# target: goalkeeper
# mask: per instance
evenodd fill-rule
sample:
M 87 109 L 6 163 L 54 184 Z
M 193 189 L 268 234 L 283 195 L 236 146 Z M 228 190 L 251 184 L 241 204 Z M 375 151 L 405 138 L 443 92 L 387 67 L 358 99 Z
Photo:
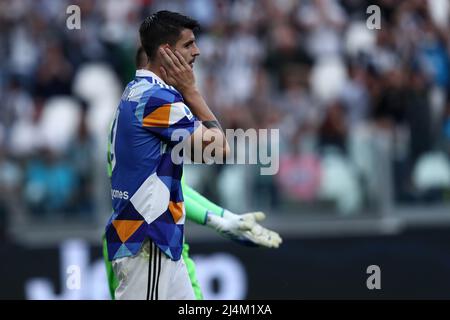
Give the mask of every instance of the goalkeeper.
M 278 234 L 261 226 L 258 222 L 266 218 L 264 212 L 253 212 L 240 215 L 231 212 L 213 203 L 185 184 L 184 179 L 182 181 L 182 189 L 187 220 L 188 219 L 201 225 L 205 225 L 215 230 L 225 237 L 236 241 L 244 245 L 276 248 L 281 244 L 282 240 Z M 192 286 L 197 300 L 203 299 L 202 293 L 197 280 L 195 270 L 195 265 L 193 261 L 189 256 L 189 247 L 187 243 L 183 243 L 182 257 L 186 265 Z M 106 267 L 108 281 L 111 298 L 114 299 L 118 282 L 113 270 L 111 260 L 109 262 L 105 236 L 103 234 L 103 254 Z M 147 64 L 147 57 L 142 47 L 138 49 L 136 56 L 136 64 L 138 69 Z M 108 173 L 110 177 L 112 172 L 110 152 L 110 142 L 108 148 Z

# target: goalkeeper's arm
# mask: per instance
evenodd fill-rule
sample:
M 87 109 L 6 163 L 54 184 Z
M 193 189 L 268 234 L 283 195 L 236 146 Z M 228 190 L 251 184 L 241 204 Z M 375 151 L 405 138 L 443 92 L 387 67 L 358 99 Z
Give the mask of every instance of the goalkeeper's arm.
M 182 179 L 182 189 L 186 211 L 186 217 L 190 220 L 202 225 L 206 225 L 208 215 L 211 214 L 223 217 L 224 209 L 210 201 L 199 193 L 184 183 L 184 179 Z
M 241 215 L 235 214 L 215 204 L 204 197 L 196 191 L 185 184 L 182 178 L 182 187 L 186 211 L 186 215 L 188 219 L 202 225 L 206 225 L 214 229 L 224 236 L 237 241 L 243 244 L 277 248 L 281 244 L 282 240 L 279 234 L 261 226 L 258 222 L 266 218 L 264 212 L 256 212 L 246 213 Z

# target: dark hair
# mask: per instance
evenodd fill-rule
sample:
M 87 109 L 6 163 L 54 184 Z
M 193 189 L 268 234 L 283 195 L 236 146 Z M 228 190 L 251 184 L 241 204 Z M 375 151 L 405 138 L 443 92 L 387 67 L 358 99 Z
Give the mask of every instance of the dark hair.
M 178 13 L 167 11 L 160 11 L 147 17 L 142 23 L 139 29 L 141 44 L 145 51 L 149 60 L 153 60 L 157 48 L 162 44 L 167 43 L 171 45 L 174 45 L 178 39 L 183 29 L 188 29 L 195 31 L 200 27 L 197 21 Z
M 141 45 L 137 50 L 135 60 L 136 69 L 140 69 L 145 67 L 147 65 L 148 59 L 144 49 Z

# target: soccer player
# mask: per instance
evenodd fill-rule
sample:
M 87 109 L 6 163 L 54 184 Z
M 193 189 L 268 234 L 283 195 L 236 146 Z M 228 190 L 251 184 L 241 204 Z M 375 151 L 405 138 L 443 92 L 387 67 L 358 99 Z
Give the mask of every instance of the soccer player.
M 213 156 L 207 157 L 202 151 L 207 147 L 214 151 L 214 157 L 225 157 L 229 151 L 228 144 L 217 120 L 196 88 L 192 66 L 199 52 L 193 31 L 198 27 L 198 23 L 186 16 L 166 11 L 161 11 L 146 18 L 139 28 L 140 39 L 149 61 L 145 69 L 137 71 L 135 79 L 128 84 L 123 93 L 111 129 L 111 191 L 113 212 L 105 231 L 108 255 L 118 280 L 118 286 L 115 292 L 115 299 L 196 299 L 194 294 L 185 264 L 181 256 L 184 232 L 185 211 L 181 186 L 183 166 L 183 157 L 176 157 L 172 151 L 180 143 L 190 141 L 195 155 L 200 153 L 203 161 L 216 160 Z
M 276 233 L 261 226 L 258 222 L 265 218 L 264 212 L 254 212 L 246 213 L 241 215 L 235 214 L 211 202 L 182 181 L 182 187 L 186 210 L 186 218 L 198 224 L 207 226 L 212 228 L 225 237 L 233 240 L 243 245 L 273 248 L 278 248 L 282 241 L 280 236 Z M 193 261 L 189 256 L 189 247 L 187 243 L 183 243 L 182 257 L 187 267 L 190 280 L 197 300 L 203 299 L 203 295 L 196 276 L 195 265 Z M 115 291 L 118 285 L 117 277 L 114 274 L 111 263 L 107 258 L 107 252 L 106 243 L 104 239 L 103 244 L 103 250 L 108 282 L 111 298 L 115 300 Z
M 262 220 L 266 216 L 261 212 L 254 212 L 241 215 L 237 215 L 214 204 L 184 183 L 182 178 L 182 188 L 186 212 L 186 218 L 199 224 L 208 226 L 213 228 L 226 237 L 245 245 L 261 246 L 272 248 L 276 248 L 280 245 L 282 240 L 278 234 L 260 226 L 257 222 Z M 189 256 L 189 247 L 187 243 L 183 243 L 182 257 L 186 265 L 191 283 L 197 300 L 204 298 L 196 277 L 195 264 Z M 111 263 L 108 258 L 106 241 L 103 236 L 103 253 L 107 274 L 108 282 L 111 298 L 115 300 L 115 291 L 118 285 L 117 277 L 114 274 Z M 144 68 L 148 62 L 144 49 L 141 46 L 137 51 L 135 64 L 138 70 Z M 108 172 L 111 176 L 111 166 L 110 155 L 108 151 Z M 110 143 L 107 148 L 110 150 Z
M 201 146 L 200 153 L 207 146 L 212 148 L 217 156 L 227 156 L 228 145 L 218 122 L 197 90 L 192 70 L 193 63 L 199 54 L 193 31 L 198 25 L 194 20 L 176 13 L 161 11 L 145 19 L 140 28 L 141 42 L 149 60 L 145 70 L 138 70 L 135 79 L 128 84 L 122 96 L 111 130 L 111 147 L 110 152 L 113 213 L 107 225 L 105 234 L 108 259 L 112 261 L 112 265 L 118 284 L 115 294 L 115 299 L 195 299 L 194 294 L 184 261 L 181 257 L 185 214 L 181 185 L 182 163 L 175 163 L 171 151 L 181 141 L 191 141 L 194 146 Z M 252 214 L 234 219 L 232 213 L 223 215 L 231 220 L 224 224 L 221 217 L 207 214 L 206 219 L 210 225 L 223 232 L 229 232 L 223 225 L 246 226 L 248 239 L 254 235 L 247 228 L 255 223 L 255 219 L 262 216 Z M 176 130 L 183 130 L 184 134 L 173 140 Z M 211 142 L 211 135 L 216 138 Z

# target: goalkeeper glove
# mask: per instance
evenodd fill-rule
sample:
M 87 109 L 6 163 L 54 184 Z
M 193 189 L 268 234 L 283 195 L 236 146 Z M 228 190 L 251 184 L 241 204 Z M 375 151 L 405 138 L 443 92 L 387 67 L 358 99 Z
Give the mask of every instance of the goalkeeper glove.
M 208 212 L 207 217 L 207 222 L 206 224 L 214 229 L 224 236 L 245 245 L 256 246 L 261 246 L 271 248 L 278 248 L 282 241 L 281 237 L 275 232 L 261 226 L 258 222 L 259 222 L 265 219 L 265 214 L 262 212 L 256 212 L 246 213 L 241 215 L 235 214 L 225 209 L 223 217 L 218 216 L 213 213 Z

